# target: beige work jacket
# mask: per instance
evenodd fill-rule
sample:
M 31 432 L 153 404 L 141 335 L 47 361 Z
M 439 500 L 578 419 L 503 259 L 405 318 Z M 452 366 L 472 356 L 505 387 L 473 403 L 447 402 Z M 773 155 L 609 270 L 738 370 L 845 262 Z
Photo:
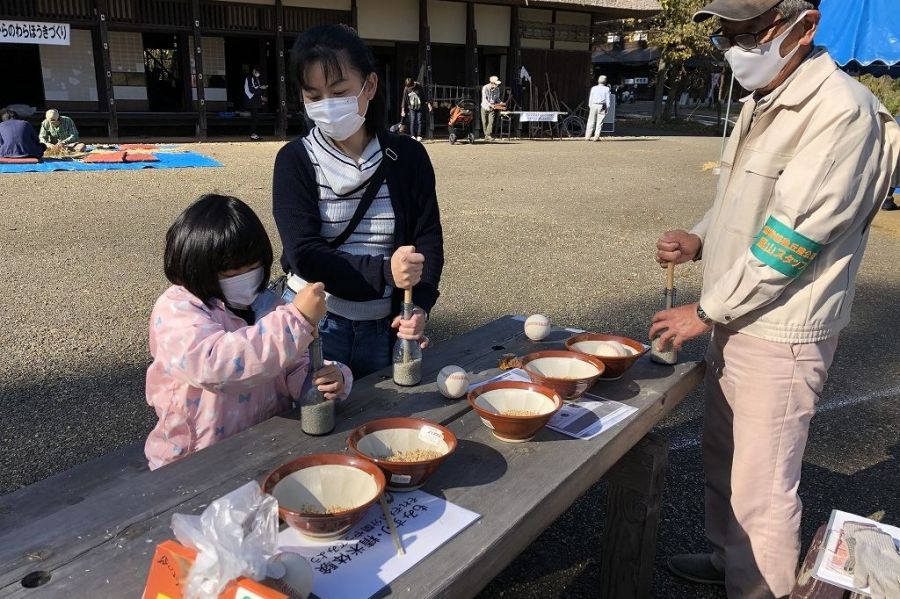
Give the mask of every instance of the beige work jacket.
M 900 126 L 870 92 L 838 68 L 826 50 L 818 48 L 785 83 L 762 100 L 747 98 L 725 152 L 714 205 L 692 231 L 701 238 L 704 269 L 700 306 L 715 321 L 737 331 L 778 343 L 812 343 L 834 336 L 849 323 L 855 280 L 868 238 L 869 225 L 896 179 L 900 146 Z

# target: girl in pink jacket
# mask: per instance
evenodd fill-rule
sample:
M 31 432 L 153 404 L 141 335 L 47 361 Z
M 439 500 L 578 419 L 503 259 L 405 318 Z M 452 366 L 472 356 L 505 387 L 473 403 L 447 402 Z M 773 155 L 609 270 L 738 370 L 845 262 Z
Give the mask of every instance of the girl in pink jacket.
M 200 197 L 179 216 L 166 235 L 165 275 L 173 284 L 155 303 L 150 322 L 149 339 L 153 361 L 148 369 L 146 383 L 147 400 L 160 419 L 146 441 L 145 452 L 152 470 L 235 434 L 290 408 L 292 399 L 299 399 L 305 384 L 315 384 L 328 400 L 346 399 L 353 382 L 349 368 L 331 363 L 309 377 L 309 346 L 316 323 L 324 317 L 326 309 L 323 285 L 308 285 L 287 305 L 266 289 L 273 258 L 272 246 L 262 224 L 250 207 L 236 198 L 211 194 Z

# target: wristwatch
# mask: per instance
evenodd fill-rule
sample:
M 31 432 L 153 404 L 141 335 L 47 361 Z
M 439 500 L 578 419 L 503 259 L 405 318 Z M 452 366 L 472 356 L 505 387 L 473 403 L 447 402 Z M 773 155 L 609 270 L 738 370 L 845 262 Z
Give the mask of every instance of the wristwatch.
M 709 325 L 714 324 L 714 321 L 710 318 L 699 304 L 698 305 L 696 311 L 698 317 L 704 324 Z

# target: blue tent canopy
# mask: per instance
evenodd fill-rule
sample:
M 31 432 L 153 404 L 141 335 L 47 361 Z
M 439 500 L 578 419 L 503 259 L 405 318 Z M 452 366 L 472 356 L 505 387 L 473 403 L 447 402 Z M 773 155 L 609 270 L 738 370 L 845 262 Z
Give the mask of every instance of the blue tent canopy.
M 896 0 L 821 0 L 820 7 L 822 18 L 816 38 L 816 43 L 826 46 L 837 63 L 844 65 L 854 61 L 863 66 L 867 66 L 873 63 L 880 63 L 891 66 L 900 63 L 900 2 Z

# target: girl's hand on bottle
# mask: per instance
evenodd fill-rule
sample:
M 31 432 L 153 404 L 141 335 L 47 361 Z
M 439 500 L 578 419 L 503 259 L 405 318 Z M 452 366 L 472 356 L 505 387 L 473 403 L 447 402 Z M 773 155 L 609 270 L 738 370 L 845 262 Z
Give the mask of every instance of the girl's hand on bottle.
M 391 270 L 394 280 L 395 287 L 402 289 L 410 289 L 416 286 L 420 282 L 423 271 L 425 259 L 424 255 L 415 252 L 415 246 L 402 246 L 395 251 L 391 258 Z
M 326 316 L 326 307 L 324 285 L 321 283 L 314 283 L 306 286 L 297 293 L 293 300 L 293 304 L 309 323 L 315 327 Z
M 313 383 L 327 400 L 336 400 L 344 389 L 344 380 L 342 372 L 337 365 L 331 364 L 326 366 L 314 373 Z
M 411 319 L 405 320 L 398 316 L 393 321 L 391 327 L 398 330 L 398 338 L 403 339 L 419 341 L 421 349 L 426 349 L 430 343 L 428 337 L 424 335 L 425 328 L 427 320 L 425 313 L 422 309 L 416 308 Z

